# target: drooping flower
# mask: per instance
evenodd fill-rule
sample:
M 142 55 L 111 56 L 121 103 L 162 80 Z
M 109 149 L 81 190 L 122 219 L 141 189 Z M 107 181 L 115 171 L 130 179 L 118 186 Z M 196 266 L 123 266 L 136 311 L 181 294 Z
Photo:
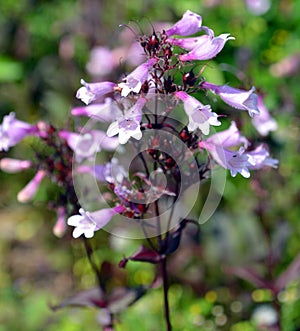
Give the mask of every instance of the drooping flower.
M 234 37 L 230 37 L 230 34 L 222 34 L 216 37 L 212 36 L 201 36 L 203 37 L 207 37 L 202 40 L 201 40 L 199 45 L 196 45 L 189 53 L 185 54 L 179 56 L 179 59 L 184 62 L 184 61 L 201 60 L 208 60 L 214 58 L 223 48 L 226 42 L 229 40 L 235 39 Z M 181 47 L 184 47 L 184 38 L 183 41 L 183 46 Z
M 8 173 L 15 173 L 28 169 L 32 166 L 32 162 L 28 160 L 22 160 L 10 158 L 4 158 L 0 160 L 0 169 Z
M 93 101 L 99 98 L 104 96 L 109 93 L 113 92 L 116 86 L 116 84 L 112 82 L 106 81 L 101 82 L 97 83 L 87 83 L 82 79 L 81 78 L 81 83 L 83 86 L 77 91 L 76 96 L 77 98 L 82 100 L 87 105 Z
M 107 150 L 114 150 L 118 147 L 119 143 L 118 144 L 118 139 L 114 138 L 107 137 L 106 133 L 102 131 L 98 130 L 92 130 L 88 132 L 80 134 L 67 131 L 64 130 L 59 132 L 60 137 L 66 140 L 69 146 L 75 153 L 76 161 L 80 162 L 86 158 L 92 157 L 103 148 Z
M 274 159 L 269 157 L 269 153 L 268 151 L 263 144 L 261 144 L 254 150 L 247 153 L 254 160 L 254 164 L 249 167 L 249 169 L 253 170 L 257 170 L 267 166 L 274 168 L 277 168 L 279 163 L 277 159 Z
M 207 142 L 203 141 L 199 143 L 200 148 L 206 148 L 210 154 L 215 161 L 224 168 L 230 170 L 231 176 L 234 177 L 239 173 L 246 178 L 250 178 L 250 173 L 249 168 L 255 164 L 255 160 L 251 156 L 246 153 L 244 148 L 242 147 L 237 151 L 232 151 L 225 148 L 221 145 L 217 145 Z
M 94 232 L 106 226 L 113 216 L 125 210 L 124 206 L 118 206 L 113 208 L 107 208 L 96 211 L 91 213 L 87 212 L 82 208 L 79 211 L 80 215 L 74 215 L 68 218 L 67 224 L 76 228 L 73 231 L 73 238 L 77 238 L 83 235 L 87 238 L 91 238 L 94 236 Z
M 30 182 L 18 193 L 17 198 L 19 202 L 24 203 L 28 202 L 33 198 L 36 193 L 41 182 L 46 175 L 46 172 L 43 170 L 38 170 L 37 172 Z
M 147 100 L 141 97 L 132 108 L 127 111 L 116 121 L 111 124 L 108 129 L 107 132 L 108 137 L 112 137 L 118 134 L 119 142 L 121 144 L 126 144 L 128 140 L 132 137 L 138 140 L 142 139 L 142 133 L 140 129 L 140 123 L 142 116 L 142 109 Z
M 199 15 L 189 10 L 187 10 L 179 21 L 169 29 L 167 30 L 166 31 L 167 36 L 178 35 L 182 36 L 186 36 L 194 34 L 200 31 L 201 29 L 202 21 L 202 17 Z
M 158 59 L 152 58 L 146 62 L 140 65 L 125 78 L 125 82 L 119 83 L 118 86 L 122 89 L 121 94 L 125 98 L 130 92 L 139 93 L 143 84 L 147 79 L 148 77 L 149 71 L 154 64 L 157 63 Z
M 267 136 L 268 135 L 270 131 L 275 131 L 277 128 L 277 123 L 275 119 L 271 117 L 271 116 L 263 101 L 263 97 L 260 95 L 258 95 L 258 104 L 259 114 L 255 116 L 252 120 L 252 122 L 254 126 L 259 133 L 259 134 L 263 136 Z
M 218 126 L 222 124 L 218 119 L 218 115 L 212 111 L 210 105 L 204 105 L 193 97 L 182 91 L 178 91 L 180 92 L 175 92 L 175 94 L 179 99 L 183 101 L 185 111 L 189 118 L 188 131 L 195 131 L 198 127 L 204 135 L 209 135 L 210 125 Z
M 15 118 L 15 113 L 11 112 L 8 116 L 4 116 L 2 124 L 0 126 L 0 151 L 8 151 L 10 147 L 14 146 L 26 137 L 33 134 L 36 134 L 38 131 L 37 127 L 26 122 L 20 121 Z
M 229 105 L 234 108 L 248 111 L 249 115 L 252 117 L 255 115 L 259 114 L 259 110 L 257 105 L 258 97 L 254 92 L 255 88 L 253 87 L 248 91 L 241 90 L 236 88 L 233 88 L 227 85 L 218 86 L 211 83 L 206 82 L 202 82 L 200 85 L 201 88 L 207 89 L 219 95 L 222 100 Z

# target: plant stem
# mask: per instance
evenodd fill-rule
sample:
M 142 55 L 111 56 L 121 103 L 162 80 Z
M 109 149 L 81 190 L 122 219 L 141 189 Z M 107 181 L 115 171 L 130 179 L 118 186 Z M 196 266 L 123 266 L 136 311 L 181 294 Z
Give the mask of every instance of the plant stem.
M 164 313 L 166 324 L 166 330 L 168 331 L 172 331 L 172 327 L 170 319 L 169 303 L 168 298 L 168 282 L 167 265 L 167 261 L 166 257 L 162 259 L 161 264 L 161 269 L 163 281 L 163 285 L 164 301 Z

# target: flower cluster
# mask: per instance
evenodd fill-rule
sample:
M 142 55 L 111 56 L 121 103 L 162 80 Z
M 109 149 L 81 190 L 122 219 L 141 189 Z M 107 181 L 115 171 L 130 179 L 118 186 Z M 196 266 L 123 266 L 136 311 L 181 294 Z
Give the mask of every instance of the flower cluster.
M 145 62 L 139 65 L 131 72 L 117 82 L 105 81 L 88 83 L 82 79 L 76 97 L 84 102 L 86 106 L 73 108 L 71 113 L 74 117 L 87 116 L 97 122 L 108 123 L 107 131 L 83 129 L 78 133 L 66 129 L 60 130 L 41 122 L 33 125 L 16 120 L 13 113 L 5 117 L 0 128 L 0 149 L 5 151 L 30 135 L 36 136 L 56 152 L 48 156 L 37 155 L 37 162 L 26 160 L 1 159 L 1 169 L 8 172 L 16 172 L 34 167 L 37 171 L 33 178 L 18 195 L 18 201 L 25 202 L 31 200 L 36 192 L 41 181 L 47 176 L 65 189 L 65 195 L 58 203 L 58 220 L 53 231 L 60 236 L 64 232 L 66 215 L 74 215 L 68 218 L 67 224 L 76 227 L 72 235 L 76 238 L 82 235 L 88 238 L 92 237 L 96 231 L 105 226 L 115 214 L 119 213 L 134 219 L 143 219 L 147 213 L 151 216 L 158 207 L 152 202 L 161 196 L 178 198 L 180 184 L 184 189 L 189 183 L 180 183 L 180 171 L 191 177 L 191 163 L 179 171 L 178 160 L 188 159 L 185 152 L 176 141 L 182 142 L 189 152 L 194 155 L 200 180 L 211 170 L 212 162 L 200 162 L 198 158 L 206 150 L 209 159 L 229 170 L 232 176 L 241 175 L 248 178 L 251 170 L 277 166 L 277 160 L 270 158 L 267 147 L 262 144 L 253 149 L 249 142 L 239 130 L 235 122 L 231 123 L 230 127 L 211 135 L 212 127 L 222 126 L 223 113 L 214 109 L 207 101 L 203 103 L 198 100 L 201 94 L 206 101 L 210 92 L 219 96 L 224 103 L 235 109 L 248 112 L 254 125 L 261 135 L 266 135 L 271 131 L 276 129 L 276 122 L 269 114 L 261 96 L 254 93 L 255 87 L 246 90 L 224 85 L 218 86 L 203 79 L 193 68 L 195 61 L 207 61 L 217 56 L 222 50 L 227 42 L 236 39 L 227 33 L 216 36 L 210 28 L 202 25 L 202 17 L 190 11 L 186 11 L 180 20 L 169 29 L 138 37 L 136 41 L 144 52 Z M 72 179 L 72 151 L 76 163 L 93 159 L 100 150 L 112 151 L 128 143 L 136 148 L 137 154 L 144 167 L 130 174 L 114 159 L 105 164 L 75 166 L 75 174 L 90 173 L 99 181 L 105 184 L 110 191 L 110 195 L 112 208 L 102 209 L 93 212 L 83 211 L 76 200 Z M 181 112 L 180 119 L 185 118 L 179 126 L 173 119 L 173 112 L 179 107 Z M 164 138 L 163 132 L 172 133 L 175 137 L 173 141 Z M 141 150 L 141 142 L 146 139 L 149 147 L 145 150 Z M 159 177 L 162 173 L 166 178 L 166 185 L 162 185 Z M 157 108 L 158 100 L 163 102 L 163 109 L 159 112 Z M 146 133 L 154 132 L 150 138 L 144 138 Z M 175 151 L 171 156 L 168 150 Z

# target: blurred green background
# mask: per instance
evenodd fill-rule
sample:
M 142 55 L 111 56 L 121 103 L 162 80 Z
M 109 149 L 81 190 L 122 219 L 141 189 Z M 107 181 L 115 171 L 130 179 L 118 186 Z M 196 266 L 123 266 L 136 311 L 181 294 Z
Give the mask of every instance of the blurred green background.
M 299 115 L 300 95 L 300 1 L 284 0 L 271 1 L 270 9 L 260 15 L 253 13 L 244 0 L 178 0 L 143 1 L 90 0 L 22 1 L 2 0 L 0 7 L 0 118 L 14 110 L 20 119 L 32 122 L 42 118 L 62 128 L 66 123 L 71 108 L 81 103 L 74 97 L 83 76 L 89 82 L 86 66 L 92 48 L 96 46 L 117 47 L 121 45 L 119 24 L 135 21 L 144 28 L 151 22 L 176 22 L 188 8 L 203 17 L 203 24 L 213 29 L 215 34 L 230 33 L 237 39 L 228 43 L 219 56 L 211 62 L 203 76 L 214 83 L 248 87 L 253 84 L 265 94 L 265 103 L 278 124 L 278 130 L 262 140 L 248 124 L 246 131 L 254 144 L 264 141 L 269 144 L 272 156 L 278 158 L 280 163 L 278 170 L 270 170 L 253 173 L 250 179 L 228 177 L 224 196 L 217 212 L 210 221 L 201 227 L 200 244 L 184 238 L 180 249 L 170 261 L 170 302 L 174 331 L 211 330 L 250 331 L 260 330 L 253 316 L 263 306 L 274 307 L 275 300 L 279 302 L 283 331 L 300 331 L 300 312 L 299 266 L 290 284 L 275 298 L 269 290 L 239 277 L 232 267 L 255 267 L 265 279 L 272 281 L 287 268 L 300 251 L 300 171 Z M 33 204 L 20 205 L 16 200 L 17 193 L 33 175 L 33 170 L 25 173 L 11 175 L 0 173 L 0 240 L 0 331 L 50 331 L 59 330 L 70 331 L 100 329 L 95 318 L 96 310 L 66 308 L 53 314 L 48 305 L 57 303 L 80 289 L 94 287 L 95 281 L 80 241 L 71 240 L 69 232 L 62 240 L 51 234 L 57 215 L 47 209 L 47 200 L 55 198 L 55 187 L 48 182 L 41 186 Z M 161 289 L 153 290 L 121 315 L 116 330 L 160 330 L 164 329 Z M 139 241 L 119 240 L 102 231 L 95 243 L 101 258 L 117 264 L 125 254 L 130 254 L 140 245 Z M 120 276 L 129 285 L 150 284 L 156 269 L 133 261 Z M 12 157 L 27 157 L 33 154 L 31 141 L 26 140 L 7 154 Z

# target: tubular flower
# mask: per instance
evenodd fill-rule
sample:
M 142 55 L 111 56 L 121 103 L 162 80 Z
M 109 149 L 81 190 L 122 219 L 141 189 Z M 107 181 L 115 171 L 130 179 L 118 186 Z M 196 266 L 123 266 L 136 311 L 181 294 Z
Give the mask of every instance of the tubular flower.
M 73 231 L 73 238 L 77 238 L 83 235 L 87 238 L 91 238 L 94 236 L 94 232 L 106 226 L 113 216 L 125 210 L 124 206 L 118 206 L 113 208 L 107 208 L 96 211 L 90 213 L 81 208 L 79 211 L 80 215 L 74 215 L 68 218 L 67 224 L 76 228 Z
M 36 193 L 41 182 L 46 175 L 46 172 L 43 170 L 39 170 L 30 182 L 18 193 L 17 197 L 18 201 L 24 203 L 28 202 L 33 198 Z
M 133 71 L 125 78 L 125 82 L 119 83 L 118 86 L 122 89 L 121 94 L 121 96 L 126 97 L 130 92 L 139 93 L 143 84 L 147 79 L 148 77 L 149 71 L 154 64 L 159 60 L 153 58 L 139 66 Z
M 115 119 L 120 111 L 116 104 L 114 103 L 112 99 L 108 98 L 106 98 L 103 104 L 94 104 L 84 107 L 79 107 L 73 108 L 70 113 L 74 116 L 86 116 L 97 120 L 98 121 L 105 122 L 109 122 Z
M 137 101 L 135 105 L 116 121 L 112 123 L 109 127 L 107 131 L 107 137 L 111 137 L 118 134 L 119 136 L 119 143 L 124 144 L 132 137 L 138 140 L 142 139 L 142 133 L 140 129 L 140 123 L 142 116 L 142 109 L 147 100 L 142 98 Z
M 97 83 L 87 83 L 82 79 L 81 78 L 81 83 L 83 86 L 77 91 L 76 96 L 77 98 L 82 100 L 87 105 L 93 101 L 109 93 L 113 92 L 116 85 L 115 83 L 106 81 Z
M 178 46 L 187 50 L 192 50 L 199 46 L 200 46 L 207 43 L 208 39 L 209 39 L 212 37 L 208 35 L 203 35 L 198 37 L 183 38 L 185 39 L 177 38 L 168 38 L 167 41 L 173 45 Z
M 270 131 L 274 131 L 278 128 L 277 123 L 274 118 L 272 118 L 270 114 L 263 101 L 262 95 L 258 95 L 258 108 L 260 113 L 253 118 L 252 122 L 254 126 L 259 133 L 259 134 L 263 136 L 267 136 L 268 135 Z
M 254 92 L 255 88 L 253 87 L 248 91 L 241 90 L 236 88 L 233 88 L 227 85 L 218 86 L 207 82 L 200 83 L 201 88 L 212 90 L 211 91 L 219 95 L 222 100 L 229 105 L 234 108 L 248 111 L 249 115 L 252 117 L 255 115 L 259 114 L 259 110 L 257 105 L 258 99 L 257 95 Z
M 62 206 L 61 206 L 57 208 L 57 220 L 53 228 L 53 231 L 54 235 L 60 238 L 63 236 L 66 230 L 66 211 L 64 207 Z
M 32 162 L 28 160 L 21 160 L 9 158 L 4 158 L 0 160 L 0 166 L 1 170 L 6 172 L 9 173 L 15 173 L 28 169 L 32 166 Z
M 103 148 L 107 150 L 115 150 L 119 144 L 117 139 L 108 137 L 103 131 L 97 130 L 93 130 L 82 134 L 65 131 L 61 131 L 59 134 L 60 137 L 66 140 L 69 146 L 75 153 L 75 159 L 79 162 L 86 158 L 92 157 Z
M 233 121 L 232 120 L 230 127 L 226 130 L 217 133 L 209 137 L 206 141 L 207 142 L 212 143 L 216 145 L 221 145 L 225 148 L 229 148 L 227 149 L 239 147 L 241 145 L 246 148 L 249 144 L 248 140 L 243 136 L 242 135 L 238 129 L 235 122 Z
M 178 35 L 182 36 L 186 36 L 194 34 L 200 31 L 201 29 L 202 22 L 202 18 L 201 16 L 194 13 L 189 10 L 187 10 L 179 21 L 169 29 L 166 32 L 167 36 Z
M 242 147 L 237 151 L 232 151 L 225 148 L 221 145 L 217 145 L 207 142 L 203 141 L 199 143 L 199 146 L 208 150 L 214 160 L 220 165 L 224 168 L 230 170 L 232 178 L 235 177 L 239 172 L 244 178 L 249 178 L 250 176 L 249 168 L 255 164 L 255 160 L 251 156 L 244 152 L 244 148 Z
M 255 164 L 250 166 L 249 169 L 253 170 L 257 170 L 267 166 L 275 168 L 279 167 L 278 166 L 278 160 L 269 157 L 269 153 L 268 151 L 263 144 L 261 144 L 254 150 L 247 153 L 251 158 L 253 158 Z
M 185 111 L 189 118 L 188 131 L 195 131 L 198 127 L 202 133 L 206 135 L 209 134 L 210 125 L 218 126 L 222 123 L 217 119 L 218 115 L 212 111 L 210 105 L 204 105 L 193 97 L 182 91 L 178 91 L 180 92 L 175 92 L 175 94 L 179 99 L 183 101 Z
M 14 146 L 26 137 L 32 134 L 36 134 L 38 131 L 37 127 L 25 122 L 17 120 L 15 117 L 15 113 L 11 112 L 8 116 L 4 116 L 2 124 L 0 126 L 0 151 L 8 151 L 10 147 Z
M 234 37 L 230 37 L 230 34 L 220 34 L 222 35 L 216 37 L 206 36 L 202 36 L 204 37 L 208 37 L 200 41 L 199 45 L 196 45 L 189 53 L 185 54 L 179 56 L 179 59 L 184 62 L 184 61 L 201 60 L 208 60 L 214 58 L 223 48 L 226 42 L 229 40 L 235 39 Z M 184 43 L 183 41 L 183 46 L 181 47 L 184 47 Z

